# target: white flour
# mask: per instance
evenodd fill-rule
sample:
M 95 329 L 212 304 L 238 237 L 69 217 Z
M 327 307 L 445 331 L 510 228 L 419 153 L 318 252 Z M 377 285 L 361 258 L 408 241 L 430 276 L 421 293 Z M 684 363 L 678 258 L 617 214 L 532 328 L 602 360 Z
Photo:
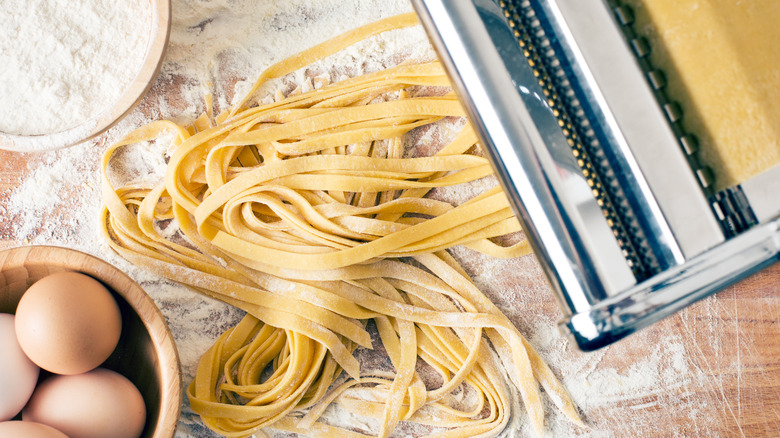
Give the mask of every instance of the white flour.
M 151 13 L 149 0 L 94 0 L 74 1 L 52 0 L 3 0 L 0 4 L 0 66 L 0 131 L 9 134 L 32 135 L 54 133 L 74 126 L 110 107 L 135 77 L 143 61 L 150 33 Z
M 56 152 L 26 155 L 30 175 L 0 205 L 0 238 L 19 244 L 56 244 L 81 249 L 113 263 L 140 283 L 159 305 L 172 330 L 180 353 L 185 387 L 192 380 L 199 357 L 223 331 L 235 324 L 241 316 L 238 310 L 205 298 L 135 267 L 108 249 L 99 233 L 98 216 L 100 209 L 99 169 L 101 152 L 120 136 L 149 121 L 164 118 L 187 124 L 204 111 L 204 92 L 214 92 L 216 112 L 234 102 L 261 71 L 273 63 L 360 24 L 411 10 L 406 0 L 296 0 L 277 2 L 270 0 L 173 0 L 173 23 L 170 46 L 162 71 L 148 96 L 130 116 L 97 140 Z M 534 257 L 498 261 L 459 247 L 452 251 L 479 286 L 510 318 L 531 341 L 566 385 L 591 428 L 583 430 L 570 425 L 552 406 L 547 409 L 547 437 L 653 436 L 654 424 L 630 422 L 635 409 L 671 402 L 681 393 L 702 385 L 703 378 L 687 356 L 685 340 L 679 337 L 657 340 L 646 332 L 635 335 L 634 345 L 651 345 L 635 364 L 620 362 L 633 344 L 620 344 L 592 354 L 578 353 L 559 335 L 555 326 L 561 315 Z M 419 28 L 387 33 L 333 56 L 280 82 L 300 82 L 303 76 L 328 76 L 332 81 L 397 63 L 409 57 L 423 59 L 432 56 L 424 31 Z M 131 179 L 164 171 L 164 145 L 134 146 L 121 157 L 127 167 L 114 175 L 118 178 Z M 176 437 L 215 438 L 188 407 L 186 399 Z M 462 190 L 439 190 L 437 196 L 459 203 L 469 196 L 496 183 L 486 178 Z M 335 424 L 371 429 L 375 423 L 333 408 L 325 416 Z M 534 437 L 520 406 L 515 406 L 513 421 L 503 437 Z M 430 140 L 453 135 L 446 125 L 421 134 Z M 691 397 L 690 415 L 716 415 Z M 407 428 L 395 436 L 414 436 L 414 431 Z M 697 436 L 711 436 L 704 427 Z M 371 352 L 361 351 L 360 358 L 369 357 Z

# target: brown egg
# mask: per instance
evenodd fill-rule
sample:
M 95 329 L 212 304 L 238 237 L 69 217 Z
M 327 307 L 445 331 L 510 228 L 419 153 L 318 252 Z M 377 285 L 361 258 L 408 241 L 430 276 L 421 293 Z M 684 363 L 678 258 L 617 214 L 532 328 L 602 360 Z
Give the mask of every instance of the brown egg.
M 0 423 L 0 437 L 9 438 L 70 438 L 63 433 L 49 426 L 37 423 L 24 421 L 9 421 Z
M 0 313 L 0 421 L 6 421 L 15 417 L 22 409 L 29 399 L 36 385 L 39 374 L 39 368 L 27 357 L 19 346 L 15 332 L 13 315 Z
M 57 374 L 78 374 L 94 369 L 108 358 L 117 345 L 122 327 L 119 307 L 110 292 L 98 281 L 86 275 L 75 272 L 62 272 L 46 276 L 32 285 L 21 298 L 16 312 L 15 327 L 20 346 L 29 358 L 41 368 Z
M 76 375 L 55 375 L 39 384 L 28 404 L 24 409 L 22 415 L 23 420 L 37 422 L 51 426 L 63 432 L 70 438 L 138 438 L 143 431 L 146 417 L 146 409 L 140 392 L 129 380 L 114 371 L 98 368 L 87 373 Z

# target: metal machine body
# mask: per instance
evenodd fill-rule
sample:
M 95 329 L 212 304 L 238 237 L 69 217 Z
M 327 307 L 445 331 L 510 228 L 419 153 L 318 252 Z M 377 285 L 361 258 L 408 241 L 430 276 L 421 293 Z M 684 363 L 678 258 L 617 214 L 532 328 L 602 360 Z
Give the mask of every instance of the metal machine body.
M 614 0 L 412 0 L 492 161 L 498 176 L 566 314 L 561 324 L 583 350 L 592 350 L 614 342 L 776 261 L 780 247 L 780 165 L 735 187 L 712 194 L 710 175 L 696 160 L 696 137 L 681 128 L 679 109 L 664 93 L 663 74 L 648 64 L 646 43 L 633 33 L 631 11 Z

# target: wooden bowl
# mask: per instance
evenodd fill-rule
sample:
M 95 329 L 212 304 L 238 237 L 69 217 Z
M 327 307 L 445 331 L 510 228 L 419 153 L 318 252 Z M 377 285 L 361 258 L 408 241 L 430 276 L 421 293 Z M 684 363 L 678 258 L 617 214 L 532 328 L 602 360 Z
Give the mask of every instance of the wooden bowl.
M 95 278 L 111 291 L 120 308 L 122 316 L 122 332 L 117 348 L 102 366 L 122 374 L 134 383 L 143 396 L 147 410 L 146 424 L 142 438 L 169 438 L 173 436 L 181 408 L 182 387 L 180 365 L 172 335 L 159 309 L 141 287 L 125 274 L 110 264 L 93 256 L 66 248 L 46 246 L 27 246 L 0 251 L 0 313 L 14 313 L 21 297 L 30 285 L 47 275 L 63 271 L 77 271 Z
M 162 64 L 164 53 L 168 43 L 171 24 L 171 0 L 149 0 L 151 8 L 150 37 L 145 56 L 135 78 L 128 86 L 113 106 L 75 126 L 56 132 L 38 135 L 17 135 L 0 132 L 0 149 L 21 152 L 37 152 L 57 149 L 78 144 L 102 134 L 129 113 L 141 100 L 151 86 Z

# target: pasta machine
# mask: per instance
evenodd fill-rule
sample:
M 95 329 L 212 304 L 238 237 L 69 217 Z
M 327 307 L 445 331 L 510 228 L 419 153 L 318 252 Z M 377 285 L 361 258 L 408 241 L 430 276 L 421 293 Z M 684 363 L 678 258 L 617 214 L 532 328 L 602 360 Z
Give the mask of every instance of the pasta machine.
M 593 350 L 614 342 L 777 261 L 780 248 L 780 167 L 776 163 L 751 178 L 726 188 L 716 188 L 710 168 L 699 160 L 697 134 L 685 129 L 681 109 L 665 85 L 664 71 L 656 68 L 647 55 L 652 48 L 637 32 L 632 8 L 617 0 L 412 0 L 415 8 L 494 165 L 497 175 L 564 311 L 561 329 L 571 335 L 582 350 Z

